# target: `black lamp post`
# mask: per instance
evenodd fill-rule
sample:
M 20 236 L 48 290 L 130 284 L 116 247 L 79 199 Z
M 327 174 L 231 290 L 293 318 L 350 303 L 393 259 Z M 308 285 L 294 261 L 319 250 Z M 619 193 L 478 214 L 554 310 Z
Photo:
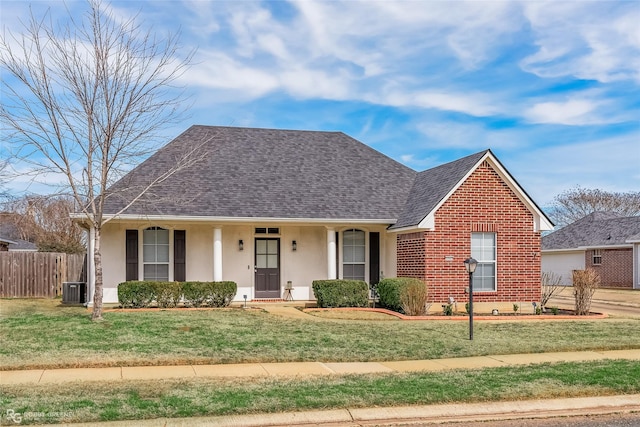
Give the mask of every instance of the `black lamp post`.
M 473 341 L 473 287 L 472 276 L 476 269 L 477 265 L 477 261 L 473 258 L 470 257 L 464 261 L 464 264 L 469 277 L 469 339 Z

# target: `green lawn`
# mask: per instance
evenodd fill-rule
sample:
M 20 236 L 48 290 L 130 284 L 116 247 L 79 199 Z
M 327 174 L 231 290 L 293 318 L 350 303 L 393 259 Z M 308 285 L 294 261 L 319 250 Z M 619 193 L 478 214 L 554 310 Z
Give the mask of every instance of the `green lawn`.
M 0 349 L 0 366 L 4 369 L 22 369 L 42 367 L 106 366 L 259 362 L 312 361 L 371 361 L 424 359 L 512 353 L 640 348 L 640 319 L 510 322 L 475 322 L 474 341 L 468 341 L 468 323 L 463 321 L 409 321 L 303 320 L 282 318 L 259 310 L 227 309 L 196 311 L 106 312 L 103 322 L 90 322 L 88 311 L 80 307 L 57 307 L 58 303 L 50 300 L 0 300 L 0 334 L 4 342 Z
M 108 382 L 29 386 L 8 386 L 3 388 L 0 406 L 21 413 L 61 414 L 50 418 L 24 419 L 23 423 L 40 422 L 85 422 L 115 420 L 131 420 L 148 418 L 204 416 L 382 406 L 419 405 L 458 402 L 486 402 L 508 400 L 624 394 L 640 393 L 640 361 L 608 361 L 550 364 L 512 368 L 495 368 L 428 373 L 335 376 L 300 379 L 213 379 L 199 378 L 183 380 Z

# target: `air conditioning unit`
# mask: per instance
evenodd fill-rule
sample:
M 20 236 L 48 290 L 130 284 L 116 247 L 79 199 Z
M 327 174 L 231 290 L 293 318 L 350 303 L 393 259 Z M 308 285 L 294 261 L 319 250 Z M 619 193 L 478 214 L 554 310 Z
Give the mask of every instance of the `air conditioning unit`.
M 81 304 L 85 303 L 86 283 L 84 282 L 63 282 L 63 287 L 62 304 Z

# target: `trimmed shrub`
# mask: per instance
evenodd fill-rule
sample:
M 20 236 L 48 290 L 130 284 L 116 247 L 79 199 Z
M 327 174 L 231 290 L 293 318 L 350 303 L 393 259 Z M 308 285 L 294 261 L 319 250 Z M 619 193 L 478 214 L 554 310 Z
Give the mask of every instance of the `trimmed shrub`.
M 182 294 L 182 282 L 152 282 L 154 286 L 155 290 L 155 299 L 158 306 L 162 308 L 167 308 L 176 307 L 180 301 Z
M 208 288 L 207 303 L 212 307 L 228 307 L 235 296 L 237 291 L 237 283 L 230 281 L 222 281 L 220 282 L 209 282 L 207 288 Z
M 137 281 L 122 282 L 118 286 L 118 298 L 120 306 L 124 308 L 141 308 L 148 307 L 155 297 L 155 282 Z
M 184 298 L 185 305 L 189 307 L 200 307 L 206 302 L 209 295 L 209 282 L 182 282 L 182 290 Z
M 404 312 L 402 305 L 402 300 L 403 290 L 408 286 L 415 284 L 415 286 L 420 286 L 424 287 L 426 296 L 426 285 L 422 280 L 414 278 L 404 277 L 400 277 L 398 278 L 386 278 L 381 280 L 378 285 L 379 303 L 382 307 L 399 312 Z
M 324 308 L 331 307 L 366 307 L 369 303 L 369 289 L 366 282 L 357 280 L 317 280 L 312 282 L 313 289 L 317 302 L 318 307 Z
M 422 280 L 414 279 L 416 280 L 407 281 L 401 290 L 400 300 L 401 302 L 401 307 L 405 314 L 411 316 L 422 316 L 427 314 L 427 304 L 428 292 L 426 284 Z

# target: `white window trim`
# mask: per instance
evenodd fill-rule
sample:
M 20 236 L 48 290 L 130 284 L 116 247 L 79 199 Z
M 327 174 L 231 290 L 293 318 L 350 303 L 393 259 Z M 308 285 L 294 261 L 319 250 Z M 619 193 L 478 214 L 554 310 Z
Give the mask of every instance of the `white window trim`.
M 370 279 L 369 269 L 370 261 L 369 256 L 370 248 L 369 235 L 370 231 L 366 228 L 354 226 L 346 227 L 339 230 L 339 266 L 339 272 L 338 276 L 340 279 L 344 279 L 344 231 L 356 230 L 364 232 L 365 236 L 365 255 L 364 270 L 365 276 L 364 281 L 369 283 Z
M 592 258 L 592 264 L 595 265 L 602 265 L 602 250 L 600 249 L 593 249 Z M 599 258 L 599 262 L 596 262 L 596 258 Z
M 497 256 L 498 250 L 498 237 L 496 232 L 472 232 L 472 238 L 474 234 L 483 234 L 481 235 L 491 234 L 494 236 L 494 240 L 495 244 L 494 249 L 494 260 L 476 260 L 478 263 L 478 265 L 483 264 L 493 264 L 494 268 L 493 289 L 491 290 L 473 288 L 473 292 L 484 293 L 493 293 L 498 292 L 497 284 L 498 268 Z
M 174 227 L 159 225 L 146 225 L 138 228 L 138 268 L 139 266 L 138 276 L 141 280 L 145 280 L 144 277 L 144 230 L 153 227 L 157 227 L 165 229 L 169 231 L 169 258 L 168 281 L 174 281 Z

